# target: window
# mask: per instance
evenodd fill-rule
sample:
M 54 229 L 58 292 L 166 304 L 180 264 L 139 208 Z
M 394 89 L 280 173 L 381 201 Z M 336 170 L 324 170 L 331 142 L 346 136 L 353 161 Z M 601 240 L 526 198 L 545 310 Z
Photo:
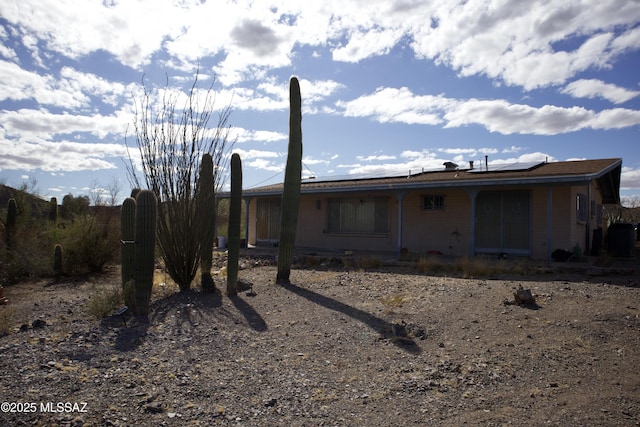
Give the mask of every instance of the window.
M 440 195 L 428 195 L 423 197 L 422 209 L 427 211 L 444 210 L 444 196 Z
M 328 200 L 328 233 L 345 233 L 378 234 L 388 232 L 388 198 L 384 197 L 377 197 L 373 198 L 336 198 Z
M 578 221 L 587 221 L 587 199 L 586 194 L 578 193 L 576 197 L 576 217 Z

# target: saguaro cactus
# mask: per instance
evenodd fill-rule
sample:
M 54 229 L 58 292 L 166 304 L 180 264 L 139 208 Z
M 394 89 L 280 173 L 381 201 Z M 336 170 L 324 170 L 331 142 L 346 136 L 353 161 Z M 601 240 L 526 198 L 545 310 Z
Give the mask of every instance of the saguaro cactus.
M 7 211 L 7 216 L 5 226 L 5 240 L 7 249 L 11 250 L 14 249 L 15 243 L 15 237 L 17 218 L 17 204 L 15 198 L 11 198 L 8 200 Z
M 59 281 L 62 276 L 63 272 L 63 247 L 59 244 L 54 245 L 54 276 L 56 281 Z
M 211 275 L 212 261 L 212 255 L 214 240 L 216 215 L 215 208 L 214 178 L 213 169 L 213 157 L 206 152 L 202 157 L 200 168 L 200 173 L 198 185 L 197 204 L 197 220 L 202 228 L 200 234 L 200 256 L 201 286 L 203 291 L 207 292 L 211 292 L 215 291 L 215 285 Z
M 153 283 L 154 264 L 155 256 L 155 246 L 157 215 L 157 203 L 155 194 L 149 190 L 143 190 L 136 196 L 135 233 L 135 267 L 134 271 L 135 291 L 135 313 L 143 315 L 148 315 Z
M 276 282 L 280 284 L 289 283 L 290 273 L 297 225 L 300 195 L 302 164 L 302 128 L 301 99 L 299 81 L 293 76 L 290 80 L 290 110 L 288 155 L 286 165 L 282 200 L 279 250 Z
M 127 284 L 134 278 L 135 258 L 135 225 L 136 203 L 135 198 L 130 198 L 125 199 L 122 205 L 120 214 L 121 218 L 121 282 L 126 305 L 133 308 L 135 304 L 134 294 L 127 288 Z
M 51 197 L 50 201 L 49 210 L 49 219 L 54 225 L 57 221 L 58 215 L 58 202 L 56 197 Z
M 233 153 L 231 159 L 231 189 L 228 228 L 228 248 L 227 271 L 227 296 L 237 296 L 237 291 L 238 265 L 240 245 L 241 208 L 242 200 L 242 170 L 241 159 L 238 153 Z

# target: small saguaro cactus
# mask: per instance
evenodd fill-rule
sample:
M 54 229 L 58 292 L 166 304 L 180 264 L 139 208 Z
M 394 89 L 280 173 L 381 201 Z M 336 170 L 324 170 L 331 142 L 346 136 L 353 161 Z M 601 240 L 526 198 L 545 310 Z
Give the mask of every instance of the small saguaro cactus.
M 290 108 L 288 153 L 285 172 L 281 212 L 281 223 L 276 283 L 287 284 L 289 280 L 297 225 L 300 200 L 300 193 L 302 166 L 302 130 L 301 97 L 299 83 L 297 77 L 291 77 L 290 82 Z
M 135 314 L 148 315 L 153 283 L 154 266 L 155 256 L 155 247 L 157 212 L 157 200 L 155 194 L 149 190 L 142 190 L 136 197 L 135 232 L 135 267 L 133 275 L 135 290 Z
M 126 287 L 128 283 L 132 280 L 135 266 L 135 226 L 136 202 L 134 198 L 130 197 L 124 200 L 121 209 L 121 284 L 123 289 L 123 293 L 125 297 L 125 305 L 133 308 L 135 304 L 134 296 Z
M 54 273 L 55 281 L 59 281 L 61 279 L 63 272 L 63 250 L 62 245 L 56 244 L 54 247 Z
M 15 237 L 17 217 L 17 204 L 15 198 L 11 198 L 8 200 L 7 211 L 7 216 L 5 226 L 5 240 L 7 249 L 12 250 L 15 245 Z
M 231 188 L 228 227 L 228 247 L 227 270 L 227 295 L 231 297 L 237 295 L 238 262 L 239 258 L 240 242 L 241 209 L 242 205 L 242 170 L 241 159 L 238 153 L 233 153 L 231 157 Z
M 51 197 L 50 201 L 49 210 L 49 219 L 54 225 L 57 221 L 58 215 L 58 202 L 56 197 Z
M 201 285 L 203 292 L 215 292 L 215 284 L 211 275 L 212 263 L 212 255 L 214 240 L 216 215 L 215 210 L 214 176 L 213 167 L 213 157 L 206 152 L 202 157 L 200 168 L 197 197 L 197 220 L 201 228 L 200 235 L 200 257 Z

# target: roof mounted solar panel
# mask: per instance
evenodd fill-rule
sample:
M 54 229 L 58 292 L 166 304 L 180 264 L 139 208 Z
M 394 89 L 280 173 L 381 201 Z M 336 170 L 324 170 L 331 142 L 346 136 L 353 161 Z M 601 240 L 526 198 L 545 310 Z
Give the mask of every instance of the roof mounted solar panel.
M 378 172 L 362 173 L 328 176 L 318 177 L 310 179 L 305 180 L 305 182 L 325 182 L 348 181 L 358 180 L 379 179 L 390 178 L 405 177 L 409 175 L 408 172 L 403 173 L 395 171 L 396 172 Z
M 534 161 L 532 162 L 518 162 L 505 164 L 489 165 L 487 169 L 487 167 L 480 167 L 476 169 L 468 170 L 469 173 L 479 173 L 496 172 L 519 171 L 524 171 L 531 170 L 545 163 L 545 161 Z

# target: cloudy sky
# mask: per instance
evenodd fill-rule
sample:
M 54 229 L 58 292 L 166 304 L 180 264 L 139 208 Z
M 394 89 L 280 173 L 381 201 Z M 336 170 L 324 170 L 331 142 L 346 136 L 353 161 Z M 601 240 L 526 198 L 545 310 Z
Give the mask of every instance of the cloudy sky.
M 288 80 L 293 74 L 300 78 L 303 103 L 304 175 L 317 177 L 363 173 L 381 173 L 440 168 L 445 161 L 481 161 L 488 154 L 490 163 L 622 157 L 622 197 L 640 197 L 640 0 L 553 0 L 539 1 L 503 0 L 325 0 L 285 1 L 215 0 L 3 0 L 0 6 L 0 182 L 14 186 L 34 179 L 42 196 L 78 195 L 120 181 L 124 198 L 128 193 L 125 135 L 132 122 L 143 79 L 149 89 L 161 91 L 167 81 L 173 91 L 187 90 L 197 72 L 204 88 L 214 83 L 217 108 L 231 107 L 230 126 L 243 162 L 245 188 L 281 182 L 286 158 L 288 123 Z

